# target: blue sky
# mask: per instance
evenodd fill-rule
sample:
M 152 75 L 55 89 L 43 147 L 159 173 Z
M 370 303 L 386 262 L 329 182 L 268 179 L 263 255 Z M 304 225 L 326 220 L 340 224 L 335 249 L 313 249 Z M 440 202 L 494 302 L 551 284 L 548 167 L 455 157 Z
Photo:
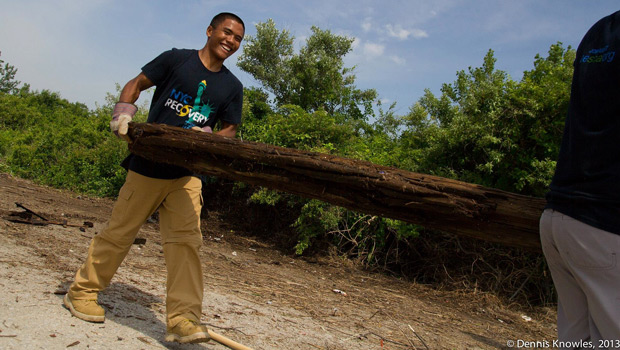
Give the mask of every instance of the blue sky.
M 468 0 L 353 1 L 349 0 L 320 0 L 296 1 L 274 0 L 252 1 L 188 0 L 182 1 L 138 0 L 24 0 L 18 1 L 0 0 L 0 58 L 18 68 L 16 79 L 28 83 L 36 90 L 48 89 L 73 102 L 82 102 L 92 108 L 104 102 L 106 93 L 115 91 L 115 83 L 123 84 L 138 74 L 142 66 L 161 52 L 173 48 L 201 48 L 206 40 L 205 31 L 213 15 L 225 11 L 237 13 L 246 22 L 246 35 L 255 35 L 255 24 L 272 18 L 279 29 L 287 29 L 296 39 L 297 46 L 302 44 L 313 26 L 355 39 L 353 51 L 345 58 L 346 66 L 356 66 L 357 86 L 364 89 L 375 88 L 384 104 L 397 103 L 397 112 L 404 115 L 428 88 L 437 95 L 442 84 L 454 82 L 457 71 L 481 66 L 483 57 L 489 49 L 495 50 L 496 67 L 507 72 L 514 80 L 520 80 L 523 71 L 532 69 L 535 54 L 545 55 L 552 44 L 559 42 L 576 48 L 585 31 L 600 18 L 620 9 L 618 0 Z M 246 86 L 259 86 L 255 79 L 236 68 L 236 54 L 226 64 Z

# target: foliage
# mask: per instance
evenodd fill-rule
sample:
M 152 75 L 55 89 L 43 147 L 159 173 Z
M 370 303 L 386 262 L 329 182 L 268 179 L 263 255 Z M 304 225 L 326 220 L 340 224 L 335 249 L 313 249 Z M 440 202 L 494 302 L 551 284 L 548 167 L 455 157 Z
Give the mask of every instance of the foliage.
M 18 95 L 0 94 L 0 161 L 3 165 L 3 169 L 21 177 L 31 179 L 44 184 L 61 188 L 66 188 L 85 193 L 102 196 L 114 196 L 124 181 L 125 172 L 119 165 L 127 154 L 126 145 L 109 132 L 109 125 L 111 106 L 101 107 L 91 112 L 84 104 L 72 103 L 49 91 L 33 92 L 23 88 Z
M 267 93 L 263 89 L 251 87 L 253 88 L 244 88 L 242 115 L 242 123 L 238 130 L 237 136 L 243 140 L 248 139 L 258 141 L 263 131 L 266 119 L 273 111 L 269 103 L 269 98 Z
M 340 209 L 317 200 L 310 200 L 302 207 L 300 215 L 293 225 L 297 230 L 299 234 L 299 240 L 295 248 L 296 254 L 302 254 L 310 245 L 311 240 L 316 237 L 321 236 L 337 227 L 339 220 L 339 215 Z
M 259 88 L 254 87 L 244 88 L 244 97 L 243 116 L 242 120 L 246 122 L 250 120 L 255 122 L 260 121 L 265 118 L 268 114 L 272 113 L 272 109 L 269 104 L 268 95 L 266 92 Z
M 291 148 L 318 151 L 329 153 L 334 150 L 335 145 L 342 145 L 349 141 L 353 136 L 353 130 L 346 125 L 341 125 L 337 123 L 334 117 L 321 110 L 316 112 L 310 113 L 295 105 L 284 105 L 275 113 L 269 114 L 261 124 L 260 133 L 253 135 L 252 139 L 261 142 Z
M 309 112 L 324 110 L 329 114 L 347 120 L 364 120 L 373 115 L 372 104 L 377 95 L 375 90 L 360 90 L 355 87 L 355 76 L 352 68 L 344 68 L 343 57 L 352 50 L 353 39 L 332 34 L 330 31 L 312 27 L 312 33 L 298 53 L 294 53 L 293 45 L 294 37 L 286 30 L 278 31 L 273 20 L 269 19 L 266 23 L 258 23 L 256 36 L 246 36 L 243 52 L 238 59 L 238 66 L 244 71 L 250 74 L 258 81 L 262 83 L 264 88 L 275 96 L 276 106 L 295 105 Z
M 17 72 L 16 68 L 8 63 L 6 63 L 0 59 L 0 93 L 6 93 L 13 94 L 18 92 L 18 86 L 20 82 L 14 79 Z
M 250 74 L 256 79 L 261 82 L 265 89 L 274 94 L 278 104 L 289 102 L 290 97 L 289 95 L 292 89 L 290 80 L 284 78 L 292 76 L 291 67 L 288 63 L 293 55 L 293 43 L 294 39 L 287 30 L 278 31 L 273 20 L 269 19 L 266 23 L 258 23 L 256 26 L 257 33 L 255 37 L 248 35 L 244 38 L 244 42 L 243 51 L 238 58 L 237 65 L 244 71 Z
M 564 49 L 559 43 L 550 47 L 548 58 L 536 57 L 533 70 L 524 73 L 523 79 L 519 82 L 512 81 L 506 73 L 495 69 L 495 60 L 492 49 L 486 54 L 482 67 L 458 72 L 455 83 L 442 85 L 442 96 L 437 97 L 427 90 L 425 94 L 403 119 L 405 130 L 399 139 L 404 168 L 453 178 L 513 192 L 537 196 L 543 196 L 552 175 L 559 147 L 563 124 L 569 97 L 574 50 Z

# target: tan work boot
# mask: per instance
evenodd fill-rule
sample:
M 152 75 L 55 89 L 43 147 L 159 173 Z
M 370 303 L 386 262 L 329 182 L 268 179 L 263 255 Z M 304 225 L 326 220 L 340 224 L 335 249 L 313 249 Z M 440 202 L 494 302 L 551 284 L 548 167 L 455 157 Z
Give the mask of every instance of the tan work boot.
M 76 317 L 85 321 L 92 322 L 100 323 L 104 322 L 105 318 L 105 311 L 97 302 L 97 300 L 73 300 L 69 295 L 69 293 L 67 293 L 64 298 L 64 305 L 68 308 L 72 315 Z
M 207 342 L 211 339 L 209 335 L 206 327 L 198 324 L 195 320 L 184 319 L 177 324 L 173 327 L 167 329 L 167 333 L 164 341 L 170 342 L 189 343 L 196 343 Z

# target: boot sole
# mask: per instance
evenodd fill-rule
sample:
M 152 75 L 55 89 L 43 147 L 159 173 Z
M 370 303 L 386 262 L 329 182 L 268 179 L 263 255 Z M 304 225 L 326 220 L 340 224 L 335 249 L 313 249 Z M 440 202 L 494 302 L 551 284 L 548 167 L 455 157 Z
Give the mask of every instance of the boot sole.
M 177 342 L 182 344 L 193 343 L 198 343 L 209 342 L 211 338 L 207 333 L 203 332 L 199 332 L 186 336 L 180 336 L 174 333 L 168 333 L 165 338 L 165 342 Z
M 95 323 L 103 323 L 105 319 L 105 316 L 98 316 L 85 314 L 78 311 L 74 308 L 72 303 L 69 297 L 68 292 L 65 296 L 63 300 L 64 302 L 64 306 L 70 311 L 72 315 L 82 320 Z

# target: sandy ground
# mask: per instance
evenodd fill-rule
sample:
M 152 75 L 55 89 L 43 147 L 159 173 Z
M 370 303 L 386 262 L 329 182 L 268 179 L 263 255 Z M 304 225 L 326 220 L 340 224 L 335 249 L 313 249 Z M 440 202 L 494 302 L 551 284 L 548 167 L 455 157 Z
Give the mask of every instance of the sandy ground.
M 447 292 L 364 271 L 337 259 L 318 259 L 310 261 L 282 254 L 256 239 L 231 232 L 219 232 L 206 229 L 202 254 L 205 285 L 202 322 L 216 332 L 254 349 L 501 349 L 507 348 L 510 341 L 552 341 L 555 337 L 555 311 L 548 308 L 531 309 L 515 305 L 502 305 L 497 298 L 485 293 Z M 134 246 L 107 290 L 100 294 L 100 303 L 107 309 L 106 322 L 102 324 L 87 323 L 73 317 L 62 305 L 62 298 L 77 269 L 85 257 L 90 239 L 102 228 L 109 216 L 113 202 L 107 199 L 86 198 L 73 193 L 38 186 L 0 173 L 0 349 L 227 349 L 220 344 L 182 345 L 164 342 L 165 328 L 164 318 L 165 270 L 157 223 L 147 223 L 137 236 L 147 243 Z M 79 228 L 52 224 L 40 226 L 11 222 L 5 219 L 11 212 L 24 210 L 16 206 L 17 202 L 52 221 L 66 220 L 70 224 L 81 225 L 86 221 L 94 222 L 94 227 Z

